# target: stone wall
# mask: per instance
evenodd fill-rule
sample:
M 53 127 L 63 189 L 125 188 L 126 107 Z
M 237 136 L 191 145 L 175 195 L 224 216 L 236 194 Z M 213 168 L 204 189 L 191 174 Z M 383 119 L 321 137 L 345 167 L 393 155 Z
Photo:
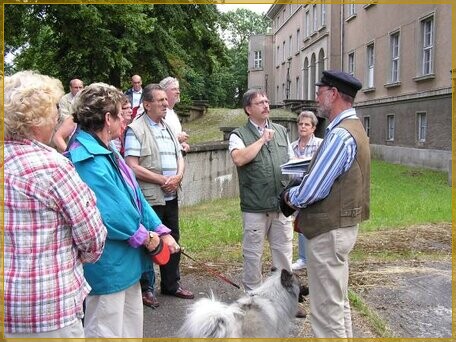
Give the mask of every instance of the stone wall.
M 180 204 L 183 206 L 193 205 L 202 202 L 222 198 L 231 198 L 239 196 L 238 180 L 236 168 L 230 157 L 228 150 L 228 142 L 216 142 L 194 145 L 191 146 L 192 150 L 185 157 L 186 167 L 185 174 L 182 185 L 182 191 L 180 194 Z
M 233 163 L 229 154 L 227 141 L 221 141 L 192 145 L 192 150 L 185 157 L 186 169 L 180 196 L 180 204 L 183 206 L 188 206 L 211 200 L 222 198 L 231 198 L 239 196 L 239 191 L 237 171 Z M 412 166 L 428 168 L 448 172 L 448 182 L 451 187 L 451 151 L 416 149 L 412 148 L 394 147 L 371 144 L 371 153 L 373 159 L 378 159 L 393 163 L 397 163 Z

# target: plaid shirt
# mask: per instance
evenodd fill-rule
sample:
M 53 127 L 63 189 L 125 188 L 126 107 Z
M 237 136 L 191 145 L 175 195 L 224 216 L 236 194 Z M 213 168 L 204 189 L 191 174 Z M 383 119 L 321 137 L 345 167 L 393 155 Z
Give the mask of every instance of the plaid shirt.
M 97 208 L 94 194 L 79 177 L 70 161 L 52 149 L 34 140 L 6 140 L 4 147 L 4 316 L 5 331 L 9 333 L 36 333 L 56 330 L 72 324 L 83 316 L 82 305 L 84 299 L 90 291 L 90 287 L 84 278 L 82 263 L 97 261 L 103 251 L 106 231 Z
M 298 139 L 291 144 L 295 157 L 302 158 L 311 158 L 318 149 L 323 139 L 315 137 L 313 133 L 312 136 L 306 146 L 301 150 L 299 147 L 299 140 L 301 139 Z

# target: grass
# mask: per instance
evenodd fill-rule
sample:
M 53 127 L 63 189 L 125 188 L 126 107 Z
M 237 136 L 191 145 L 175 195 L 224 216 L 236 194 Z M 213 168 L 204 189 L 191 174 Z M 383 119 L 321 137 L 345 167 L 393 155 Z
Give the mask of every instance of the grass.
M 430 223 L 451 222 L 451 188 L 447 183 L 447 173 L 419 168 L 415 168 L 379 161 L 373 161 L 371 173 L 371 212 L 370 219 L 361 225 L 362 230 L 366 231 L 396 228 L 417 224 Z
M 447 173 L 418 168 L 414 168 L 373 160 L 371 169 L 371 218 L 361 224 L 361 233 L 370 231 L 392 229 L 398 229 L 415 224 L 451 222 L 451 188 L 447 184 Z M 214 262 L 239 262 L 243 259 L 241 254 L 242 226 L 239 198 L 222 199 L 182 208 L 180 216 L 182 242 L 183 246 L 203 260 L 210 260 Z
M 391 330 L 383 319 L 375 312 L 367 306 L 361 298 L 353 291 L 349 290 L 348 296 L 350 301 L 351 306 L 356 309 L 359 313 L 367 318 L 375 332 L 379 336 L 383 338 L 387 338 L 394 337 Z
M 223 139 L 223 134 L 219 127 L 238 127 L 246 123 L 247 117 L 243 110 L 243 109 L 209 108 L 207 113 L 203 116 L 199 118 L 183 124 L 183 128 L 190 136 L 189 141 L 190 145 L 210 141 L 218 141 Z M 273 109 L 270 113 L 270 117 L 288 117 L 292 116 L 296 118 L 296 114 L 294 114 L 289 111 L 282 109 Z

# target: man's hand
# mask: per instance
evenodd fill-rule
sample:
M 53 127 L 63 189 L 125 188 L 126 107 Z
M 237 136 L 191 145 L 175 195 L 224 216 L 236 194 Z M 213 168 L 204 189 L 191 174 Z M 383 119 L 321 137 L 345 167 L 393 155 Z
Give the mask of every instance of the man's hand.
M 165 177 L 166 179 L 165 183 L 161 186 L 161 189 L 166 192 L 169 193 L 176 191 L 177 191 L 178 187 L 179 187 L 182 180 L 182 176 L 180 175 L 174 175 L 176 176 L 171 176 Z
M 181 144 L 188 141 L 189 137 L 189 136 L 186 132 L 182 131 L 182 132 L 178 134 L 178 140 L 180 144 L 181 142 Z

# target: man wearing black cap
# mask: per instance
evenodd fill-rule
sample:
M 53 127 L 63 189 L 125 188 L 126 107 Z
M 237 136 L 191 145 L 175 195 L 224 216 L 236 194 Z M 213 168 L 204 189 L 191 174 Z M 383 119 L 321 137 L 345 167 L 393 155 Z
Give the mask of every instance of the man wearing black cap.
M 319 150 L 314 155 L 307 172 L 299 186 L 293 187 L 287 192 L 283 196 L 288 205 L 299 210 L 296 220 L 299 229 L 308 238 L 308 247 L 307 251 L 309 292 L 311 311 L 311 324 L 315 337 L 334 338 L 353 338 L 350 308 L 348 298 L 348 256 L 356 241 L 359 223 L 369 218 L 370 186 L 370 161 L 369 142 L 365 131 L 352 106 L 357 92 L 362 86 L 358 80 L 345 72 L 337 71 L 324 71 L 321 80 L 317 83 L 318 89 L 317 93 L 318 111 L 321 116 L 328 118 L 330 122 L 326 130 L 324 139 Z

